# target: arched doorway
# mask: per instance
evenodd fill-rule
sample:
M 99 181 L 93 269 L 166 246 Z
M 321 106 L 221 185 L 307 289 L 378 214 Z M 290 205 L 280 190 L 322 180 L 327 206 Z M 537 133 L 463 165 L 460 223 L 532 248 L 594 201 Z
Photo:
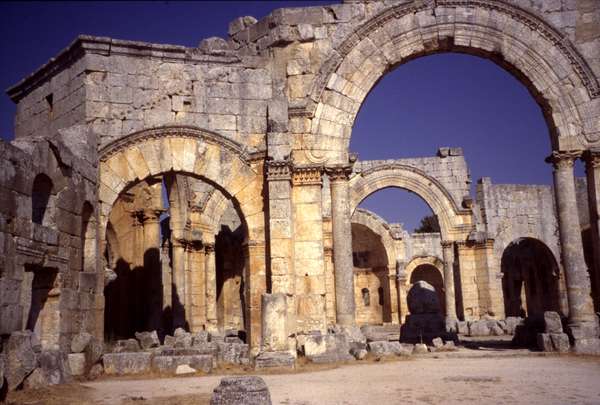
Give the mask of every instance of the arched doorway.
M 442 275 L 437 267 L 431 264 L 425 263 L 420 265 L 419 265 L 411 272 L 410 281 L 411 286 L 420 281 L 426 282 L 434 288 L 437 296 L 440 307 L 440 314 L 445 315 L 445 308 L 444 287 Z
M 539 315 L 546 311 L 554 311 L 561 312 L 560 297 L 560 274 L 558 265 L 550 249 L 541 241 L 531 238 L 520 238 L 510 243 L 503 252 L 501 263 L 503 296 L 506 316 L 524 316 Z

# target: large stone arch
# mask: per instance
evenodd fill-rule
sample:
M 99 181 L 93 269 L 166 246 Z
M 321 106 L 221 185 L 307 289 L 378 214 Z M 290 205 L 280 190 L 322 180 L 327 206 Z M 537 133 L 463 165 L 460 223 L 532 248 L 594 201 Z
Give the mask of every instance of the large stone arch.
M 465 240 L 468 235 L 474 228 L 473 219 L 470 211 L 460 208 L 447 189 L 437 180 L 417 168 L 401 164 L 388 164 L 374 167 L 353 176 L 350 180 L 350 209 L 353 213 L 360 202 L 373 193 L 385 188 L 394 187 L 405 189 L 414 193 L 421 197 L 430 207 L 439 220 L 443 240 Z
M 246 154 L 240 145 L 213 132 L 193 127 L 179 126 L 169 126 L 140 131 L 118 140 L 101 149 L 99 168 L 100 239 L 104 244 L 107 222 L 111 209 L 118 196 L 129 187 L 147 178 L 173 172 L 190 175 L 201 179 L 213 185 L 234 201 L 246 225 L 249 247 L 246 259 L 248 263 L 245 279 L 246 291 L 250 313 L 248 317 L 249 344 L 255 349 L 260 343 L 260 296 L 266 289 L 265 256 L 265 239 L 262 164 L 260 160 Z
M 249 239 L 255 241 L 264 241 L 264 220 L 262 194 L 262 173 L 252 167 L 248 156 L 240 145 L 213 132 L 192 127 L 178 126 L 169 126 L 140 131 L 118 140 L 100 150 L 99 178 L 100 224 L 103 239 L 107 221 L 111 208 L 119 195 L 130 186 L 149 177 L 171 172 L 187 174 L 200 178 L 212 184 L 236 202 L 248 228 Z
M 292 110 L 292 114 L 311 118 L 310 130 L 297 138 L 295 149 L 305 151 L 297 154 L 298 159 L 314 162 L 343 163 L 348 159 L 348 147 L 354 121 L 366 96 L 382 76 L 398 65 L 420 56 L 447 51 L 467 53 L 490 59 L 506 69 L 524 83 L 541 107 L 549 126 L 553 148 L 562 150 L 581 149 L 600 141 L 600 113 L 596 99 L 600 96 L 600 85 L 591 69 L 566 36 L 539 17 L 517 6 L 498 0 L 442 0 L 435 2 L 413 1 L 390 5 L 372 18 L 344 31 L 345 35 L 333 40 L 330 53 L 314 78 L 306 105 Z

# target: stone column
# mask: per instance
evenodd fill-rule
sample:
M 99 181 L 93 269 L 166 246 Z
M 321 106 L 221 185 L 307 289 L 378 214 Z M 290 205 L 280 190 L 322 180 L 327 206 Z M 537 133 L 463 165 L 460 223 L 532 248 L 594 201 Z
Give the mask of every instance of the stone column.
M 588 200 L 590 224 L 593 264 L 592 292 L 595 294 L 594 300 L 596 312 L 600 312 L 600 148 L 587 150 L 583 156 L 586 166 Z
M 162 210 L 153 210 L 149 209 L 143 211 L 143 234 L 144 238 L 143 259 L 144 271 L 145 277 L 148 281 L 147 286 L 150 290 L 148 294 L 150 298 L 150 308 L 146 309 L 151 313 L 149 323 L 147 326 L 150 330 L 159 330 L 161 326 L 162 312 L 162 278 L 160 262 L 160 217 Z
M 406 285 L 407 277 L 405 269 L 406 264 L 400 260 L 396 260 L 396 282 L 398 313 L 399 323 L 403 324 L 408 313 L 407 296 Z
M 449 332 L 456 332 L 457 324 L 457 317 L 455 295 L 454 270 L 454 243 L 451 241 L 442 241 L 442 251 L 444 263 L 444 281 L 446 317 L 445 316 L 446 330 Z
M 173 263 L 172 276 L 174 287 L 172 297 L 173 323 L 173 328 L 184 327 L 186 320 L 185 307 L 185 271 L 186 263 L 185 245 L 184 241 L 173 237 L 171 242 L 172 244 L 172 259 Z
M 206 305 L 206 310 L 207 330 L 217 330 L 218 319 L 217 310 L 217 296 L 216 273 L 215 244 L 205 244 L 205 271 Z
M 353 270 L 350 209 L 348 178 L 351 172 L 351 166 L 337 166 L 325 168 L 330 180 L 331 198 L 333 249 L 335 276 L 336 313 L 337 323 L 341 325 L 355 325 L 354 281 Z
M 575 351 L 581 353 L 600 352 L 600 339 L 598 339 L 598 322 L 593 309 L 589 276 L 584 258 L 574 179 L 574 162 L 579 156 L 579 152 L 573 151 L 561 152 L 555 151 L 546 160 L 554 165 L 554 187 L 560 236 L 562 259 L 564 266 L 569 304 L 568 328 L 575 341 Z
M 192 241 L 188 246 L 188 263 L 186 285 L 187 289 L 186 308 L 186 312 L 191 332 L 196 332 L 201 330 L 204 323 L 205 313 L 203 290 L 205 269 L 204 249 L 200 241 Z

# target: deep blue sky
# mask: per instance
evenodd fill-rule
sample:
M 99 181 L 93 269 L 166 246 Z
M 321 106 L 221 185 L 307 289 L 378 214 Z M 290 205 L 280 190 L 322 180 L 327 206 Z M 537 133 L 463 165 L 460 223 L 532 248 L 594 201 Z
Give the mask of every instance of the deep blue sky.
M 443 54 L 421 58 L 401 66 L 383 78 L 367 98 L 357 118 L 350 149 L 359 153 L 361 160 L 434 155 L 439 146 L 462 146 L 474 181 L 483 176 L 489 176 L 497 183 L 527 183 L 550 184 L 552 171 L 543 161 L 550 151 L 547 127 L 539 108 L 524 86 L 505 71 L 487 60 L 456 54 Z M 212 36 L 226 36 L 229 22 L 238 16 L 251 15 L 260 18 L 277 8 L 334 3 L 336 1 L 281 1 L 259 2 L 85 2 L 60 2 L 0 3 L 0 49 L 2 53 L 0 68 L 1 88 L 6 89 L 36 69 L 66 46 L 79 34 L 87 34 L 134 40 L 195 46 L 204 38 Z M 392 222 L 403 222 L 411 231 L 430 210 L 420 199 L 402 190 L 384 190 L 370 197 L 362 204 Z M 14 106 L 5 94 L 0 99 L 0 133 L 3 139 L 12 140 Z

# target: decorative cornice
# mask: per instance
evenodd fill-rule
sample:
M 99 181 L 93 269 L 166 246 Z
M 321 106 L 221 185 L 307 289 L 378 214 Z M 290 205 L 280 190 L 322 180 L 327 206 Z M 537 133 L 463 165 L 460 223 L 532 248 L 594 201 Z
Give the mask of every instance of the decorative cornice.
M 139 131 L 118 139 L 112 142 L 100 149 L 99 154 L 100 161 L 104 162 L 117 153 L 121 151 L 137 144 L 145 142 L 151 139 L 176 138 L 184 138 L 199 139 L 208 143 L 214 144 L 224 148 L 235 154 L 245 163 L 249 164 L 249 157 L 243 147 L 238 143 L 213 132 L 195 127 L 178 125 L 174 126 L 169 126 L 171 125 Z
M 590 149 L 585 151 L 582 155 L 582 159 L 585 161 L 586 165 L 586 170 L 592 169 L 596 169 L 600 167 L 600 148 L 596 148 L 594 149 Z
M 321 185 L 322 181 L 323 167 L 319 165 L 310 165 L 308 166 L 294 166 L 292 173 L 292 183 L 295 185 Z
M 576 160 L 581 157 L 582 151 L 576 150 L 571 150 L 569 151 L 553 151 L 550 156 L 545 159 L 546 162 L 552 164 L 555 170 L 565 169 L 569 168 L 573 168 L 575 161 Z
M 291 181 L 291 162 L 288 160 L 268 160 L 266 166 L 267 181 Z
M 339 181 L 347 181 L 352 173 L 353 167 L 352 165 L 337 165 L 333 166 L 329 166 L 325 167 L 325 171 L 332 182 Z

